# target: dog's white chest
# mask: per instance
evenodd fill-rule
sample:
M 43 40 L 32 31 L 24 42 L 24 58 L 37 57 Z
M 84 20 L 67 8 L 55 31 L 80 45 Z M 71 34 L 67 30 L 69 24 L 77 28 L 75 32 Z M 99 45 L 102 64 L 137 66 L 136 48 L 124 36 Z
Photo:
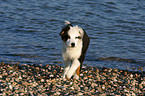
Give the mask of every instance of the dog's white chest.
M 62 50 L 62 55 L 64 60 L 67 59 L 74 60 L 72 59 L 77 59 L 81 56 L 82 48 L 82 44 L 78 45 L 78 46 L 74 48 L 64 47 L 63 45 Z

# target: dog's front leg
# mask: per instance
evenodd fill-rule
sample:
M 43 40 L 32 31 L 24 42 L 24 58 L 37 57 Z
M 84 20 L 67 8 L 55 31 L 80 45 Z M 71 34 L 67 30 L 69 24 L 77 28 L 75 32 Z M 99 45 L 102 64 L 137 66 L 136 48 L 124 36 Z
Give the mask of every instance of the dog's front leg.
M 80 66 L 79 66 L 76 71 L 74 78 L 77 79 L 79 79 L 80 71 Z
M 72 61 L 72 64 L 67 74 L 66 73 L 66 78 L 69 79 L 71 78 L 74 73 L 80 65 L 80 63 L 78 59 L 76 59 Z
M 65 79 L 65 75 L 67 74 L 69 69 L 70 69 L 70 60 L 64 60 L 64 70 L 63 79 Z

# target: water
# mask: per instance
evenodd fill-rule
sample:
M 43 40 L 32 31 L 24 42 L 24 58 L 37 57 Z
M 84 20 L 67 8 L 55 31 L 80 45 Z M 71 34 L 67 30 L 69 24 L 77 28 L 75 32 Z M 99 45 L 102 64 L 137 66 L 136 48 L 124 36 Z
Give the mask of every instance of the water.
M 65 20 L 71 21 L 74 25 L 78 25 L 85 29 L 91 39 L 91 43 L 88 51 L 86 55 L 86 59 L 84 63 L 88 65 L 100 67 L 104 67 L 124 69 L 134 70 L 134 67 L 136 72 L 139 68 L 143 68 L 145 71 L 145 1 L 143 0 L 79 0 L 81 1 L 75 0 L 71 1 L 65 0 L 58 0 L 60 1 L 52 0 L 1 0 L 0 3 L 0 61 L 15 63 L 15 62 L 19 62 L 23 64 L 61 64 L 62 60 L 61 55 L 61 40 L 59 36 L 59 32 L 60 32 Z

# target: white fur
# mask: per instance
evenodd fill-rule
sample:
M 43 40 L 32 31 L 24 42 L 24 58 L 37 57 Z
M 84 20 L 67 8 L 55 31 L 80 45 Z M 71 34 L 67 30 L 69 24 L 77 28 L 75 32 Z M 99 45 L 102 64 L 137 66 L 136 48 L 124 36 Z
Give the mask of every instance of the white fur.
M 63 40 L 62 51 L 62 55 L 64 62 L 64 73 L 63 78 L 65 78 L 65 76 L 70 79 L 74 73 L 75 73 L 77 69 L 80 65 L 80 64 L 79 60 L 78 60 L 81 55 L 82 47 L 83 47 L 82 45 L 83 41 L 82 40 L 84 32 L 83 32 L 82 28 L 81 28 L 77 26 L 73 26 L 75 27 L 70 27 L 70 31 L 69 29 L 68 34 L 70 37 L 65 43 Z M 72 48 L 71 43 L 75 43 L 75 46 L 73 47 Z M 81 38 L 82 39 L 75 38 L 77 37 L 80 36 Z M 76 75 L 75 75 L 76 78 L 80 77 Z

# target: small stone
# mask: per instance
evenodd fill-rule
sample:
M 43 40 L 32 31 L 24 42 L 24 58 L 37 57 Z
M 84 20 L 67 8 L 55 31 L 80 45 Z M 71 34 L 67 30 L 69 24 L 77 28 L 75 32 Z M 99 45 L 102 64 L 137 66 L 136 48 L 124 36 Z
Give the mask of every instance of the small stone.
M 113 70 L 110 68 L 109 67 L 108 72 L 111 72 Z
M 46 80 L 42 79 L 41 78 L 41 82 L 44 82 Z
M 20 93 L 21 96 L 25 95 L 23 94 L 25 93 Z
M 102 89 L 105 90 L 105 85 L 102 85 Z
M 83 88 L 86 90 L 88 90 L 88 87 Z
M 80 74 L 80 76 L 83 76 L 83 74 Z
M 22 78 L 20 75 L 19 77 L 20 81 Z
M 70 89 L 74 90 L 74 87 L 70 87 Z
M 49 77 L 54 77 L 54 75 L 50 75 Z
M 61 94 L 61 93 L 57 91 L 56 94 L 57 96 Z
M 74 84 L 72 83 L 74 82 L 70 82 L 70 85 Z
M 84 94 L 80 92 L 76 95 L 78 96 L 82 96 Z
M 133 78 L 133 76 L 134 75 L 130 74 L 130 77 Z
M 92 83 L 91 85 L 93 88 L 99 85 L 95 83 Z

